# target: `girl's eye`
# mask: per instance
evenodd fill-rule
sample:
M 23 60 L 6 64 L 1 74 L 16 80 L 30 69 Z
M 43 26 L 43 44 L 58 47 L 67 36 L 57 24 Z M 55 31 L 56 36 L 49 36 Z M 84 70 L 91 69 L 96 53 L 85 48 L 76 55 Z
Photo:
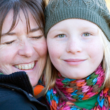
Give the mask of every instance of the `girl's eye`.
M 64 34 L 60 34 L 56 37 L 63 38 L 67 36 Z
M 84 33 L 83 36 L 86 37 L 90 36 L 92 34 L 88 33 Z
M 7 42 L 3 43 L 8 45 L 11 44 L 15 41 L 15 40 Z

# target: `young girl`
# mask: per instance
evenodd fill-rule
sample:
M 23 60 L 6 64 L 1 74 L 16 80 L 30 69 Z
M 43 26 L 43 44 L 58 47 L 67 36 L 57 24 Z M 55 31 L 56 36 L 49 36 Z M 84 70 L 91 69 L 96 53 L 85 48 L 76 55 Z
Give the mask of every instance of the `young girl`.
M 45 79 L 48 91 L 47 92 L 46 97 L 51 109 L 52 110 L 109 110 L 110 108 L 110 70 L 110 33 L 110 29 L 109 25 L 110 21 L 110 15 L 104 0 L 50 0 L 45 12 L 46 18 L 46 23 L 45 32 L 47 36 L 47 41 L 49 56 L 47 63 L 47 67 Z M 52 65 L 50 62 L 51 59 Z

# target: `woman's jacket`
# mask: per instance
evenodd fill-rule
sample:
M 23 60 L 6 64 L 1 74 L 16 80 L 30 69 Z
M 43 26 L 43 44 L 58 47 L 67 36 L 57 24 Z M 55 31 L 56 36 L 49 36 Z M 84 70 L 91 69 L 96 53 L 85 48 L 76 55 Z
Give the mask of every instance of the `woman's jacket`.
M 15 72 L 17 73 L 13 73 L 9 75 L 2 75 L 1 73 L 0 78 L 0 110 L 48 110 L 48 107 L 44 104 L 38 101 L 33 95 L 33 90 L 28 78 L 28 77 L 25 72 Z

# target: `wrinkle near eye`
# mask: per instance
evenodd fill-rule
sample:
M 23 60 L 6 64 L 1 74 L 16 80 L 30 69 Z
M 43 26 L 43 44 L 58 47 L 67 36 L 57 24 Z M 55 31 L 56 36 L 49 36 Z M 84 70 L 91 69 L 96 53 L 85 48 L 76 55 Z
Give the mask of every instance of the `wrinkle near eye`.
M 8 42 L 16 40 L 16 36 L 12 36 L 6 35 L 7 36 L 2 36 L 1 39 L 1 44 L 6 43 L 4 42 Z

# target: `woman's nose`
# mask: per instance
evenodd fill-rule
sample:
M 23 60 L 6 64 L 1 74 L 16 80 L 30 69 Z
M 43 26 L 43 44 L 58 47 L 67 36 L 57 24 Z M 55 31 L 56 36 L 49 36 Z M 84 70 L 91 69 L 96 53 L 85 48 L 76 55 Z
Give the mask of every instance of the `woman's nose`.
M 83 50 L 82 49 L 81 43 L 79 39 L 71 38 L 67 41 L 66 51 L 69 53 L 73 53 L 74 54 L 79 53 Z
M 29 41 L 25 41 L 21 43 L 20 46 L 19 51 L 19 55 L 27 57 L 31 57 L 32 56 L 34 52 L 34 48 L 30 42 Z

